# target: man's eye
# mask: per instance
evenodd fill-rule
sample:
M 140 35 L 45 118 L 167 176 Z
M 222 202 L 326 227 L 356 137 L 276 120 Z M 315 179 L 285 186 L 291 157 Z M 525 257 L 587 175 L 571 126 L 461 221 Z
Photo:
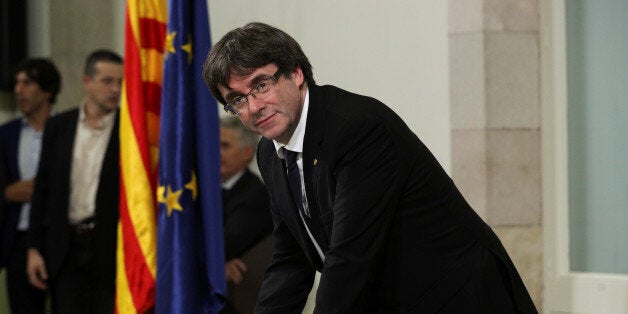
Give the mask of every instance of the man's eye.
M 237 106 L 245 102 L 245 98 L 240 96 L 233 98 L 232 102 L 231 100 L 233 106 Z
M 262 92 L 266 91 L 268 87 L 267 82 L 263 81 L 256 86 L 256 92 Z

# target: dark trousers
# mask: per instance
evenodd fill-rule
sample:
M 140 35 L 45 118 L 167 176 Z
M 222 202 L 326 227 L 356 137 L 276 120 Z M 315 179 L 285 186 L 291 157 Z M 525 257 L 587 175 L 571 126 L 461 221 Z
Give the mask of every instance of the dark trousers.
M 19 232 L 17 236 L 15 247 L 8 261 L 6 277 L 9 301 L 12 314 L 40 314 L 45 312 L 45 291 L 37 289 L 31 285 L 26 274 L 27 255 L 27 246 L 25 232 Z
M 71 233 L 70 248 L 63 265 L 59 273 L 51 284 L 52 304 L 53 312 L 60 314 L 110 314 L 114 312 L 114 300 L 115 278 L 102 278 L 97 269 L 97 248 L 95 244 L 95 233 L 93 230 L 84 234 Z

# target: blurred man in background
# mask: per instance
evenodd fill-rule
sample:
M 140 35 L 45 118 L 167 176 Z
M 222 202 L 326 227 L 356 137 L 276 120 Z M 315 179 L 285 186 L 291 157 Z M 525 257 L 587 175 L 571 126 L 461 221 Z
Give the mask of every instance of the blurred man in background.
M 56 67 L 50 60 L 41 58 L 26 59 L 17 66 L 15 73 L 14 95 L 19 109 L 23 117 L 10 121 L 0 127 L 0 267 L 6 267 L 7 284 L 11 313 L 43 313 L 45 309 L 45 292 L 34 287 L 29 283 L 26 271 L 27 232 L 29 228 L 29 217 L 35 177 L 39 161 L 43 130 L 47 120 L 52 114 L 55 101 L 61 86 L 61 77 Z
M 246 264 L 241 257 L 248 252 L 270 234 L 272 230 L 272 219 L 270 213 L 268 196 L 264 186 L 260 179 L 249 170 L 248 166 L 254 155 L 259 137 L 254 133 L 250 131 L 235 117 L 223 117 L 220 123 L 220 136 L 221 170 L 225 248 L 226 266 L 226 273 L 229 289 L 227 304 L 221 313 L 247 313 L 252 312 L 261 284 L 263 271 L 270 261 L 271 247 L 255 256 L 253 263 Z
M 44 131 L 41 156 L 32 202 L 29 236 L 28 263 L 27 269 L 30 282 L 39 289 L 50 288 L 53 313 L 114 313 L 116 235 L 118 218 L 119 172 L 118 109 L 123 73 L 122 58 L 114 52 L 107 50 L 97 50 L 88 55 L 82 80 L 86 95 L 78 108 L 57 115 L 49 120 Z

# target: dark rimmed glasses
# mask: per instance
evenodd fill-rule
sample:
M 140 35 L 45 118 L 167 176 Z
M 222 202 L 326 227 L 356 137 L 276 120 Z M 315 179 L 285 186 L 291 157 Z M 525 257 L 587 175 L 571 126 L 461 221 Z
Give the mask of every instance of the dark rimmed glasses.
M 278 80 L 282 73 L 281 70 L 277 70 L 272 76 L 265 78 L 261 80 L 247 93 L 243 95 L 237 95 L 232 98 L 228 99 L 226 104 L 222 107 L 226 112 L 231 115 L 237 115 L 241 113 L 246 107 L 247 109 L 249 103 L 248 96 L 250 96 L 256 99 L 265 99 L 271 95 L 274 88 Z

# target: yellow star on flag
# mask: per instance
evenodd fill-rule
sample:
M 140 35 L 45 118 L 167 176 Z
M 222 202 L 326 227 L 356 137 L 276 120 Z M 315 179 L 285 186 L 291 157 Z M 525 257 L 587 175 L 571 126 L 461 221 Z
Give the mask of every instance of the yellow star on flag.
M 185 188 L 191 191 L 193 200 L 196 200 L 198 192 L 197 185 L 196 175 L 195 172 L 192 172 L 192 176 L 190 182 L 188 182 L 185 186 Z
M 174 45 L 174 40 L 176 36 L 176 32 L 171 32 L 166 35 L 166 39 L 165 43 L 164 52 L 165 52 L 164 59 L 167 59 L 170 52 L 171 53 L 173 54 L 177 52 L 176 51 Z
M 192 53 L 192 38 L 191 34 L 189 34 L 188 39 L 188 43 L 184 44 L 181 48 L 182 50 L 187 52 L 188 54 L 188 64 L 191 64 L 193 56 Z
M 157 193 L 157 199 L 158 203 L 164 203 L 165 201 L 164 195 L 165 191 L 165 186 L 158 186 Z
M 170 186 L 168 186 L 166 195 L 165 199 L 165 203 L 167 207 L 167 216 L 170 217 L 173 210 L 183 211 L 183 209 L 180 204 L 179 201 L 180 194 L 184 191 L 180 190 L 173 192 Z

